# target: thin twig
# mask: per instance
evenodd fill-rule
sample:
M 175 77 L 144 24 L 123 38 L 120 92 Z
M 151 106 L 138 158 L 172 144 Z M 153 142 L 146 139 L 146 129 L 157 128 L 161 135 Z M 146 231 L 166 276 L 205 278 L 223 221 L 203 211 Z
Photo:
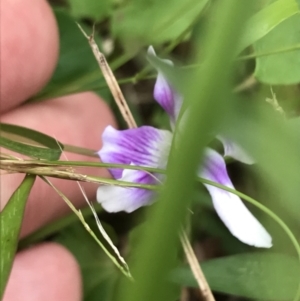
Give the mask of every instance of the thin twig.
M 67 144 L 63 144 L 64 146 L 64 151 L 67 152 L 78 154 L 90 157 L 99 158 L 99 157 L 96 150 L 93 150 L 85 148 L 72 145 Z
M 0 165 L 0 170 L 5 170 L 10 172 L 31 174 L 39 176 L 58 178 L 63 179 L 77 181 L 93 183 L 107 185 L 113 185 L 123 187 L 128 187 L 141 188 L 145 189 L 156 190 L 160 188 L 155 185 L 141 184 L 132 182 L 120 181 L 112 179 L 103 178 L 95 176 L 90 176 L 85 174 L 75 173 L 72 168 L 69 167 L 65 168 L 55 169 L 47 167 L 32 167 L 22 166 L 7 164 L 6 165 L 4 160 Z
M 215 301 L 214 297 L 206 280 L 198 261 L 193 250 L 188 238 L 185 232 L 182 230 L 180 234 L 180 239 L 187 259 L 190 267 L 199 287 L 201 295 L 204 301 Z
M 58 189 L 54 186 L 50 180 L 45 177 L 40 177 L 49 185 L 59 194 L 69 207 L 77 216 L 87 231 L 93 238 L 101 247 L 103 250 L 117 267 L 121 270 L 124 275 L 131 280 L 133 280 L 128 268 L 127 264 L 123 262 L 118 262 L 115 257 L 111 255 L 89 226 L 86 222 L 80 210 L 77 210 L 70 200 Z
M 125 268 L 129 275 L 131 276 L 130 273 L 129 268 L 126 262 L 115 245 L 113 243 L 109 236 L 102 225 L 95 209 L 93 205 L 89 200 L 85 191 L 79 181 L 76 181 L 77 184 L 87 204 L 92 212 L 99 230 L 102 236 L 106 241 L 114 253 L 114 254 Z M 69 161 L 66 155 L 57 140 L 57 144 L 66 160 Z
M 79 28 L 87 39 L 95 57 L 102 72 L 108 86 L 118 106 L 121 113 L 129 128 L 133 128 L 137 127 L 136 123 L 130 110 L 125 99 L 110 67 L 109 66 L 103 53 L 101 53 L 94 39 L 94 27 L 93 32 L 89 37 L 85 32 L 81 26 L 77 23 Z
M 77 183 L 82 194 L 85 200 L 92 212 L 99 230 L 99 231 L 110 247 L 114 253 L 115 255 L 126 269 L 126 270 L 130 276 L 131 276 L 129 268 L 125 260 L 121 255 L 119 251 L 112 241 L 108 234 L 106 232 L 101 222 L 93 205 L 89 200 L 81 184 L 80 184 L 78 180 Z

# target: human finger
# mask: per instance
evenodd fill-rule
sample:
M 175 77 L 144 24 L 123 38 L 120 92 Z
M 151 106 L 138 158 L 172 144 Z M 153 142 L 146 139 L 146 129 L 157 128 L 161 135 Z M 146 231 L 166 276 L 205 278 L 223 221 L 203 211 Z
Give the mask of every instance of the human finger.
M 11 273 L 4 295 L 3 301 L 64 301 L 80 301 L 82 294 L 82 286 L 79 266 L 71 253 L 61 246 L 53 243 L 45 243 L 20 252 L 16 255 Z
M 71 95 L 40 103 L 26 105 L 15 110 L 9 112 L 2 117 L 2 121 L 28 127 L 46 133 L 64 143 L 75 145 L 97 150 L 101 148 L 101 135 L 105 127 L 110 124 L 115 126 L 115 122 L 111 112 L 106 104 L 94 93 L 80 93 L 82 94 Z M 37 179 L 30 194 L 26 208 L 22 227 L 21 236 L 25 236 L 45 224 L 67 213 L 69 209 L 58 194 L 48 185 L 40 179 Z M 72 201 L 75 206 L 79 207 L 84 205 L 85 201 L 78 187 L 76 182 L 72 181 L 56 179 L 50 179 L 53 184 L 59 189 Z M 6 203 L 13 192 L 20 183 L 24 175 L 18 174 L 12 175 L 1 175 L 1 185 L 6 188 L 0 190 L 0 198 L 3 208 Z M 93 174 L 104 177 L 108 177 L 109 173 L 104 169 L 100 168 L 96 169 L 89 169 L 85 168 L 79 172 Z M 91 198 L 95 197 L 97 185 L 89 183 L 84 183 L 83 186 L 86 192 L 87 196 Z M 68 153 L 67 155 L 69 160 L 92 160 L 84 156 Z M 96 157 L 94 161 L 100 161 Z
M 26 1 L 20 0 L 3 0 L 1 4 L 1 23 L 0 64 L 1 84 L 0 94 L 1 104 L 0 110 L 3 112 L 7 111 L 37 93 L 46 83 L 49 79 L 55 67 L 58 55 L 58 46 L 59 42 L 57 24 L 51 8 L 47 2 L 43 0 L 30 0 Z

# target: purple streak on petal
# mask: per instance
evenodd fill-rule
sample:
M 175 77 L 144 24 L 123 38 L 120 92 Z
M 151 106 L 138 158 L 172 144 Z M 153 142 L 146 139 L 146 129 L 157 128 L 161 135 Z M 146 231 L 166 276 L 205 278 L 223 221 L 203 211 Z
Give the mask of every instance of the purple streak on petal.
M 231 233 L 241 241 L 252 246 L 268 248 L 272 246 L 272 239 L 270 235 L 254 216 L 251 213 L 237 195 L 228 192 L 219 188 L 206 184 L 204 184 L 211 195 L 214 207 L 217 213 L 221 219 L 228 228 Z M 222 156 L 213 150 L 207 148 L 206 152 L 204 165 L 199 175 L 204 178 L 231 188 L 234 188 L 232 183 L 227 173 L 226 166 Z
M 99 186 L 97 193 L 97 200 L 107 212 L 114 212 L 125 211 L 129 213 L 143 206 L 150 205 L 154 200 L 155 196 L 155 192 L 150 190 L 138 188 L 121 187 L 113 186 Z M 121 181 L 131 182 L 135 183 L 144 184 L 157 184 L 157 180 L 150 174 L 146 172 L 142 171 L 134 170 L 124 170 L 122 176 Z
M 136 165 L 161 168 L 165 168 L 167 161 L 172 138 L 171 132 L 164 130 L 159 130 L 149 126 L 143 126 L 138 128 L 119 131 L 110 126 L 107 126 L 102 136 L 103 143 L 103 147 L 98 153 L 103 163 L 128 164 L 132 163 Z M 111 172 L 115 179 L 119 179 L 122 175 L 123 169 L 110 169 Z
M 154 92 L 153 94 L 154 98 L 169 115 L 171 119 L 171 124 L 173 127 L 175 123 L 181 108 L 183 99 L 176 91 L 168 81 L 167 79 L 159 69 L 158 74 L 156 82 L 154 88 Z M 148 47 L 148 53 L 152 55 L 156 55 L 154 50 L 152 46 Z M 173 66 L 173 62 L 169 60 L 163 59 L 159 59 L 163 62 L 172 66 Z
M 167 81 L 165 77 L 159 71 L 157 78 L 154 88 L 154 95 L 153 93 L 154 98 L 162 107 L 173 119 L 174 117 L 174 112 L 175 94 L 169 83 Z
M 252 159 L 250 155 L 248 155 L 246 151 L 242 149 L 242 147 L 238 145 L 238 144 L 227 138 L 221 135 L 218 135 L 217 138 L 222 142 L 224 149 L 224 156 L 232 157 L 233 158 L 243 163 L 248 164 L 254 164 L 255 162 L 253 158 Z

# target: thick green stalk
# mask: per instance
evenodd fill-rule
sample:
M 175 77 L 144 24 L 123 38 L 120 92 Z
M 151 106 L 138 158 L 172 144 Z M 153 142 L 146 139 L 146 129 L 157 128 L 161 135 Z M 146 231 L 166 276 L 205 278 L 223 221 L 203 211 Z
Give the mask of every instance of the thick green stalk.
M 162 190 L 157 206 L 152 209 L 141 243 L 136 247 L 132 269 L 133 275 L 136 281 L 134 286 L 124 282 L 119 295 L 121 301 L 141 300 L 146 301 L 166 301 L 172 298 L 172 287 L 165 281 L 168 271 L 173 267 L 178 245 L 178 232 L 185 215 L 187 206 L 192 195 L 195 173 L 200 161 L 203 150 L 208 141 L 205 138 L 210 130 L 217 126 L 228 105 L 228 100 L 224 95 L 225 90 L 229 91 L 228 79 L 231 72 L 231 63 L 233 59 L 234 47 L 238 42 L 238 37 L 251 3 L 238 0 L 220 1 L 214 19 L 217 20 L 214 28 L 210 28 L 203 46 L 206 60 L 202 70 L 196 70 L 189 79 L 186 89 L 185 98 L 189 105 L 189 115 L 180 131 L 179 137 L 174 139 L 167 170 L 167 180 Z M 198 87 L 201 82 L 201 89 Z

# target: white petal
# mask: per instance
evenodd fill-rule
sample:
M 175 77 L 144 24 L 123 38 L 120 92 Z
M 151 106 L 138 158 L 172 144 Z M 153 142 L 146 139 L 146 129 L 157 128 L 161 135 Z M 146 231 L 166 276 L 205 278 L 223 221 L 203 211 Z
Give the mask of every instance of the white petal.
M 158 74 L 153 93 L 154 98 L 168 114 L 170 118 L 172 129 L 174 127 L 182 105 L 183 99 L 182 97 L 172 86 L 164 75 L 162 71 L 158 69 Z M 160 61 L 172 66 L 173 66 L 173 62 L 171 60 L 163 59 L 158 58 Z M 156 56 L 156 54 L 152 46 L 148 47 L 148 54 Z
M 97 200 L 107 212 L 117 212 L 124 211 L 129 213 L 143 206 L 150 205 L 153 201 L 155 197 L 154 191 L 145 189 L 129 187 L 111 186 L 100 186 L 97 191 Z M 123 181 L 142 184 L 157 184 L 156 178 L 152 175 L 143 171 L 133 170 L 127 170 L 129 169 L 123 171 L 122 178 L 119 180 Z
M 268 248 L 272 246 L 272 238 L 266 230 L 247 208 L 238 196 L 211 185 L 205 184 L 206 187 L 211 195 L 214 207 L 217 213 L 229 230 L 234 236 L 244 243 L 257 247 Z M 222 156 L 213 150 L 207 148 L 206 153 L 204 167 L 202 167 L 200 174 L 203 178 L 219 183 L 230 188 L 234 188 L 232 183 L 227 173 L 226 166 Z

